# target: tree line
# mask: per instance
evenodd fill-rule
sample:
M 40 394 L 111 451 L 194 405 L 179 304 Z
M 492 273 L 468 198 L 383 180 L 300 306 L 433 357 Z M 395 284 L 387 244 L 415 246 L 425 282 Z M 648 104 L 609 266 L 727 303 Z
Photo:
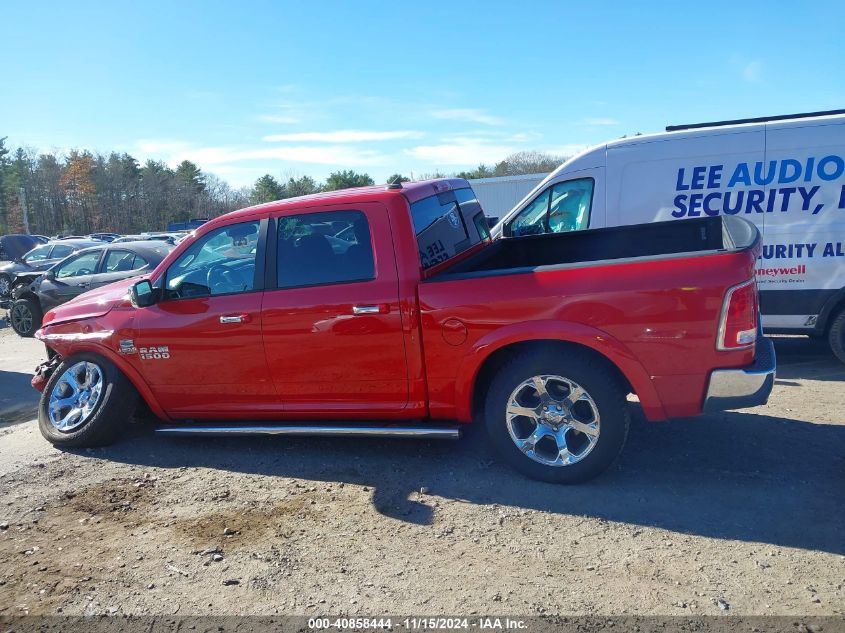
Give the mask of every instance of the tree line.
M 143 163 L 127 153 L 112 152 L 106 155 L 86 150 L 72 150 L 66 155 L 40 153 L 21 147 L 7 147 L 5 137 L 0 137 L 0 234 L 26 232 L 48 235 L 61 234 L 86 234 L 103 231 L 127 234 L 164 230 L 168 223 L 199 217 L 210 218 L 245 206 L 314 193 L 376 184 L 368 174 L 346 169 L 332 173 L 321 183 L 308 176 L 277 178 L 267 174 L 258 179 L 252 187 L 236 189 L 212 174 L 203 172 L 194 162 L 184 160 L 174 168 L 161 161 L 149 160 Z M 469 178 L 547 172 L 557 167 L 565 159 L 536 152 L 523 152 L 513 155 L 489 168 L 481 164 L 476 170 L 452 175 Z M 406 182 L 409 178 L 397 173 L 386 182 Z M 418 180 L 447 175 L 436 172 L 416 176 Z

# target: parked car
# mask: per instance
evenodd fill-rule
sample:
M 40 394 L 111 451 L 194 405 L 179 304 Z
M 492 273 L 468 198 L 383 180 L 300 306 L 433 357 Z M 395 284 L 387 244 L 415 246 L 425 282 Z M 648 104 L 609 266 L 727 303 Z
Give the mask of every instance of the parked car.
M 21 336 L 31 337 L 41 325 L 42 315 L 53 308 L 86 292 L 123 279 L 152 271 L 165 257 L 172 250 L 172 246 L 162 243 L 136 242 L 117 245 L 103 244 L 82 250 L 58 263 L 29 284 L 16 286 L 13 291 L 9 311 L 12 328 Z
M 170 234 L 134 234 L 130 235 L 122 236 L 114 240 L 115 243 L 119 243 L 143 241 L 162 241 L 175 246 L 176 238 Z
M 113 233 L 101 232 L 99 233 L 93 233 L 89 235 L 89 238 L 100 241 L 111 242 L 121 237 L 121 234 Z
M 92 240 L 59 240 L 37 246 L 16 260 L 0 265 L 0 300 L 10 297 L 14 286 L 23 283 L 29 283 L 42 272 L 78 250 L 99 244 L 99 242 Z
M 13 261 L 21 257 L 36 246 L 41 243 L 38 237 L 30 235 L 18 234 L 0 235 L 0 262 L 7 261 Z
M 759 331 L 754 266 L 760 250 L 759 230 L 741 218 L 718 217 L 562 234 L 490 240 L 483 212 L 466 180 L 454 179 L 325 193 L 245 209 L 211 220 L 168 256 L 147 278 L 120 282 L 86 294 L 47 313 L 37 337 L 47 345 L 49 360 L 38 369 L 32 385 L 42 391 L 38 424 L 46 440 L 63 447 L 109 443 L 128 418 L 138 395 L 167 423 L 160 431 L 179 434 L 284 434 L 458 437 L 462 424 L 480 420 L 503 459 L 530 477 L 564 484 L 585 480 L 605 470 L 623 448 L 629 424 L 628 392 L 636 393 L 646 418 L 651 421 L 763 404 L 773 387 L 775 367 L 773 346 Z M 333 236 L 351 228 L 355 241 L 343 253 L 335 251 L 321 229 L 330 224 Z
M 559 232 L 650 222 L 727 215 L 742 217 L 757 225 L 764 239 L 757 270 L 763 325 L 767 332 L 825 337 L 836 356 L 845 363 L 845 140 L 845 110 L 834 114 L 816 113 L 666 127 L 666 132 L 619 139 L 594 147 L 567 161 L 546 178 L 494 227 L 493 236 Z

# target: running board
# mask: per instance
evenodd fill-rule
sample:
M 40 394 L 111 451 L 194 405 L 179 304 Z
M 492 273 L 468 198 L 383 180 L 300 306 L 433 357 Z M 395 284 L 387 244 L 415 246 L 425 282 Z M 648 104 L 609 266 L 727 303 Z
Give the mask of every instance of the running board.
M 461 429 L 456 426 L 451 427 L 435 426 L 365 426 L 343 425 L 313 425 L 307 424 L 289 425 L 285 424 L 263 425 L 240 424 L 217 425 L 213 424 L 193 425 L 168 425 L 154 429 L 157 434 L 184 436 L 200 435 L 207 436 L 233 436 L 274 435 L 297 436 L 362 437 L 408 438 L 425 439 L 443 439 L 458 440 L 461 435 Z

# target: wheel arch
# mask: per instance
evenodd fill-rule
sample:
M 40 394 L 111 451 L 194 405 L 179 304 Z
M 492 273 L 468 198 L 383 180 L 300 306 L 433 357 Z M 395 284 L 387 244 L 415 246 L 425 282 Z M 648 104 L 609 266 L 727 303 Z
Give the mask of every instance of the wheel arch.
M 834 295 L 827 300 L 821 310 L 817 321 L 816 330 L 819 334 L 826 334 L 838 314 L 845 309 L 845 286 L 837 291 Z
M 141 398 L 155 415 L 164 420 L 170 419 L 160 405 L 154 395 L 138 372 L 125 359 L 106 347 L 85 342 L 81 342 L 61 350 L 55 348 L 46 342 L 48 349 L 61 355 L 62 360 L 66 360 L 77 354 L 86 353 L 102 357 L 113 363 L 122 374 L 127 378 Z
M 14 302 L 21 299 L 30 299 L 36 302 L 40 309 L 41 305 L 39 298 L 35 293 L 30 290 L 26 290 L 21 292 L 16 296 L 13 295 Z
M 611 371 L 629 391 L 637 394 L 647 419 L 655 421 L 666 419 L 663 406 L 648 374 L 636 358 L 621 342 L 602 331 L 582 324 L 553 321 L 514 324 L 489 333 L 477 342 L 464 358 L 459 369 L 456 387 L 457 419 L 466 421 L 473 420 L 480 409 L 486 391 L 483 387 L 507 359 L 518 353 L 537 347 L 552 345 L 558 346 L 562 349 L 576 349 L 596 359 Z

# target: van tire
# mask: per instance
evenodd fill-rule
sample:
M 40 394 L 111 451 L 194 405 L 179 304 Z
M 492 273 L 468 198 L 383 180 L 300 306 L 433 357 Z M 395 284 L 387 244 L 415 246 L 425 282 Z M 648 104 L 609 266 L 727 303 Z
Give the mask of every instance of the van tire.
M 496 451 L 509 465 L 530 478 L 552 483 L 569 484 L 584 482 L 597 476 L 608 468 L 620 454 L 626 440 L 630 423 L 630 414 L 626 399 L 626 391 L 615 374 L 600 360 L 586 353 L 574 350 L 563 353 L 550 351 L 520 353 L 505 363 L 492 380 L 485 402 L 484 421 L 488 436 Z M 518 425 L 539 428 L 539 424 L 528 417 L 509 422 L 510 417 L 506 412 L 516 395 L 517 405 L 523 393 L 532 399 L 532 388 L 524 385 L 534 377 L 551 377 L 563 378 L 581 387 L 591 401 L 584 406 L 597 411 L 599 433 L 592 448 L 577 461 L 564 465 L 547 465 L 528 455 L 541 453 L 533 450 L 527 453 L 520 449 L 512 433 L 513 427 Z M 584 440 L 587 436 L 571 430 L 563 431 L 567 449 L 571 438 Z M 559 440 L 547 438 L 537 442 L 535 448 L 543 441 L 554 455 Z M 563 383 L 552 378 L 545 386 L 559 389 Z M 555 395 L 550 389 L 549 396 L 556 395 L 555 402 L 560 401 L 561 394 L 566 395 L 566 391 L 558 391 Z
M 833 352 L 840 361 L 845 363 L 845 307 L 835 317 L 831 324 L 828 335 L 828 341 Z
M 80 353 L 63 360 L 50 377 L 41 396 L 38 413 L 39 429 L 44 438 L 57 447 L 82 448 L 108 445 L 113 442 L 119 431 L 129 423 L 137 404 L 138 394 L 134 387 L 122 372 L 109 360 L 96 354 L 88 353 Z M 83 363 L 90 363 L 98 368 L 102 382 L 98 400 L 83 422 L 71 430 L 64 431 L 56 427 L 51 420 L 49 410 L 52 392 L 67 372 Z
M 27 338 L 33 337 L 35 333 L 41 326 L 43 318 L 41 307 L 37 300 L 29 297 L 25 297 L 14 301 L 9 311 L 9 318 L 12 328 L 19 336 Z

